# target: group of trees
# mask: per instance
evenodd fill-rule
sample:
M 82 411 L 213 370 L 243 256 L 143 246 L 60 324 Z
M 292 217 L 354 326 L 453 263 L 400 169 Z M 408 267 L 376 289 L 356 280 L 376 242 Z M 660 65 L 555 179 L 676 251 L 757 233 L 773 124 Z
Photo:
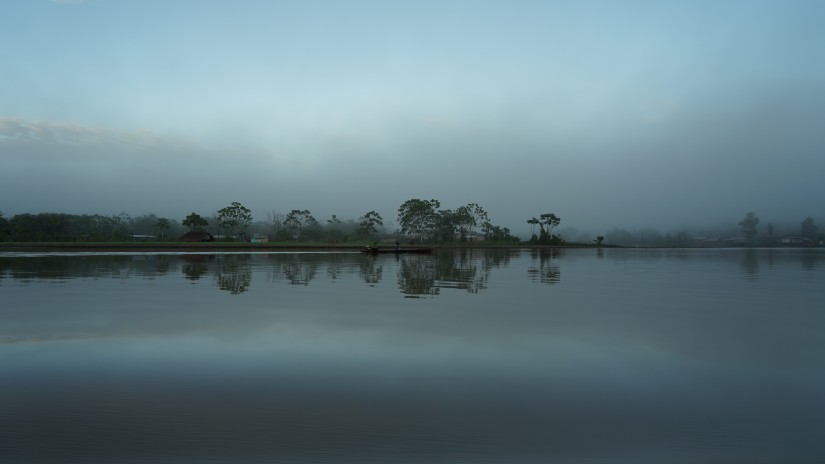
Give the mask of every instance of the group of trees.
M 777 228 L 774 224 L 768 223 L 765 228 L 765 233 L 761 235 L 758 227 L 760 220 L 754 212 L 748 212 L 744 218 L 738 223 L 741 232 L 748 244 L 771 245 L 775 244 L 780 238 Z M 786 230 L 780 236 L 793 235 L 795 231 L 799 238 L 809 241 L 811 245 L 825 240 L 825 234 L 821 233 L 813 218 L 809 216 L 802 221 L 797 231 Z
M 563 239 L 559 236 L 552 233 L 553 229 L 560 224 L 560 218 L 553 213 L 543 213 L 539 218 L 533 217 L 526 222 L 531 225 L 531 236 L 530 243 L 548 245 L 560 245 L 564 243 Z M 537 224 L 540 228 L 540 232 L 538 236 L 535 233 L 535 227 Z M 597 242 L 601 245 L 601 239 Z
M 616 228 L 608 230 L 605 239 L 606 243 L 613 245 L 636 246 L 674 246 L 678 247 L 697 246 L 774 246 L 783 244 L 782 239 L 801 238 L 808 241 L 793 241 L 789 244 L 806 244 L 813 245 L 825 241 L 825 236 L 816 224 L 812 217 L 807 217 L 799 223 L 782 224 L 770 222 L 764 224 L 754 212 L 748 212 L 741 220 L 722 227 L 702 228 L 680 228 L 664 233 L 654 228 L 646 228 L 631 230 Z
M 19 214 L 7 219 L 0 212 L 0 240 L 17 241 L 115 241 L 127 240 L 136 235 L 154 236 L 165 238 L 170 235 L 176 236 L 180 226 L 173 220 L 149 214 L 133 218 L 125 213 L 108 216 L 97 214 L 86 214 L 80 215 L 60 213 Z
M 314 217 L 310 210 L 293 209 L 288 214 L 282 214 L 275 211 L 267 212 L 268 232 L 277 241 L 324 241 L 330 243 L 336 243 L 354 240 L 369 240 L 383 231 L 383 220 L 379 213 L 372 211 L 366 213 L 355 221 L 349 220 L 343 220 L 334 214 L 324 221 L 325 225 Z
M 277 241 L 324 241 L 332 243 L 351 241 L 371 241 L 382 235 L 398 240 L 450 242 L 471 241 L 480 239 L 509 242 L 517 242 L 518 238 L 512 236 L 509 229 L 492 224 L 485 209 L 474 202 L 454 209 L 442 209 L 440 201 L 413 199 L 403 202 L 398 211 L 398 230 L 387 230 L 382 215 L 372 209 L 355 220 L 343 220 L 334 214 L 320 222 L 308 209 L 294 209 L 285 214 L 274 211 L 267 213 L 267 222 L 253 222 L 252 211 L 238 201 L 216 211 L 214 215 L 206 216 L 193 212 L 179 221 L 150 214 L 133 218 L 125 213 L 110 216 L 100 215 L 74 215 L 57 213 L 19 214 L 7 220 L 0 212 L 0 240 L 21 241 L 122 241 L 134 239 L 174 239 L 188 230 L 209 232 L 220 240 L 245 240 L 254 235 L 265 235 Z
M 471 203 L 454 209 L 440 209 L 441 205 L 439 200 L 410 199 L 403 203 L 398 209 L 398 222 L 400 226 L 400 234 L 421 242 L 425 241 L 440 242 L 472 241 L 482 237 L 486 240 L 490 240 L 510 242 L 518 242 L 518 238 L 512 236 L 509 229 L 493 225 L 490 221 L 487 213 L 479 204 Z
M 210 232 L 220 240 L 245 240 L 254 235 L 262 235 L 276 241 L 294 241 L 335 243 L 353 241 L 371 241 L 380 237 L 421 242 L 464 242 L 482 240 L 518 244 L 519 238 L 513 236 L 508 228 L 494 225 L 485 209 L 474 202 L 452 209 L 442 209 L 441 201 L 412 198 L 399 206 L 397 220 L 398 228 L 387 227 L 381 215 L 373 209 L 354 220 L 344 220 L 333 214 L 327 219 L 318 221 L 309 210 L 294 209 L 285 214 L 274 211 L 267 213 L 267 221 L 253 222 L 252 210 L 236 201 L 206 217 L 194 212 L 179 221 L 150 214 L 134 217 L 121 213 L 109 216 L 97 214 L 25 213 L 6 218 L 0 211 L 0 241 L 122 241 L 134 239 L 174 240 L 187 230 Z M 796 224 L 763 223 L 754 212 L 747 213 L 741 221 L 727 228 L 708 230 L 686 228 L 665 233 L 649 228 L 631 231 L 624 229 L 612 229 L 592 240 L 575 236 L 563 230 L 567 241 L 554 231 L 561 221 L 556 214 L 548 212 L 526 220 L 531 227 L 530 245 L 564 245 L 573 237 L 574 243 L 651 246 L 697 246 L 700 237 L 707 240 L 700 244 L 722 246 L 735 244 L 768 246 L 781 244 L 784 238 L 793 237 L 805 244 L 817 244 L 825 241 L 825 236 L 811 216 Z

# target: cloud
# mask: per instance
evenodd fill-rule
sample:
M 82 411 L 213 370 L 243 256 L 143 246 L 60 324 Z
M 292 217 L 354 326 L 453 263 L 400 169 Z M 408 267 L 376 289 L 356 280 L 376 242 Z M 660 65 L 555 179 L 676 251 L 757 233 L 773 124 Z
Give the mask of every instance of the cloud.
M 144 130 L 138 131 L 121 131 L 95 126 L 37 120 L 27 120 L 11 117 L 0 117 L 0 154 L 6 159 L 17 157 L 25 157 L 32 161 L 48 161 L 72 156 L 75 160 L 104 155 L 108 156 L 139 153 L 148 154 L 157 154 L 175 152 L 195 151 L 199 148 L 193 143 L 184 139 Z

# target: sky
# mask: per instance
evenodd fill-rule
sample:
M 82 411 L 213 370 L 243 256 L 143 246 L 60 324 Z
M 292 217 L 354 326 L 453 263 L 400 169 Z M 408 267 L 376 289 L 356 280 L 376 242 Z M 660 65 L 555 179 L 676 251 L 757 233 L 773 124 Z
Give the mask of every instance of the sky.
M 800 223 L 807 215 L 825 223 L 825 3 L 818 1 L 503 1 L 421 0 L 413 2 L 367 1 L 181 0 L 5 0 L 0 9 L 0 209 L 6 217 L 25 212 L 154 214 L 180 220 L 192 211 L 207 216 L 237 200 L 264 221 L 267 212 L 309 209 L 321 222 L 332 214 L 349 220 L 375 209 L 390 227 L 397 225 L 397 207 L 410 198 L 439 199 L 443 209 L 476 202 L 487 210 L 493 223 L 519 234 L 529 233 L 528 218 L 553 211 L 564 226 L 599 233 L 613 227 L 636 228 L 735 224 L 751 210 L 765 222 Z

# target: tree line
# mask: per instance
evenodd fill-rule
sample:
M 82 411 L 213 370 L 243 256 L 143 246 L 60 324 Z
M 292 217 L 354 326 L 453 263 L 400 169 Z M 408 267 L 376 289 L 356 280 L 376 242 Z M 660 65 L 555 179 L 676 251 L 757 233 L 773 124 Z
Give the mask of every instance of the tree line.
M 266 221 L 253 221 L 252 211 L 239 202 L 232 202 L 209 216 L 193 212 L 181 219 L 159 217 L 152 213 L 134 217 L 124 213 L 109 216 L 100 214 L 24 213 L 6 219 L 0 211 L 0 241 L 33 242 L 160 240 L 176 241 L 186 232 L 205 232 L 217 240 L 234 241 L 246 241 L 254 237 L 265 237 L 269 240 L 283 242 L 289 241 L 339 243 L 388 239 L 423 242 L 463 242 L 479 240 L 518 243 L 519 239 L 513 236 L 508 228 L 495 225 L 490 221 L 488 213 L 478 204 L 472 203 L 453 209 L 441 209 L 441 201 L 412 199 L 403 203 L 398 210 L 398 228 L 390 231 L 381 215 L 373 209 L 353 220 L 344 220 L 334 214 L 326 219 L 318 220 L 308 209 L 294 209 L 284 213 L 273 211 L 266 212 Z
M 724 247 L 729 246 L 780 246 L 784 245 L 805 246 L 820 246 L 825 240 L 825 234 L 816 223 L 813 217 L 808 216 L 797 224 L 782 224 L 775 222 L 763 222 L 755 212 L 747 212 L 741 220 L 721 227 L 688 229 L 684 228 L 664 233 L 654 228 L 645 228 L 633 230 L 614 228 L 607 231 L 605 242 L 612 245 L 633 246 L 663 246 L 667 247 L 710 246 Z
M 343 219 L 334 214 L 328 218 L 318 220 L 308 209 L 294 209 L 287 212 L 269 211 L 265 213 L 266 220 L 254 221 L 251 210 L 239 202 L 233 202 L 208 216 L 193 212 L 179 220 L 157 216 L 151 213 L 133 217 L 125 213 L 111 215 L 51 213 L 21 213 L 7 219 L 0 211 L 0 241 L 30 242 L 47 241 L 65 242 L 74 241 L 114 242 L 136 240 L 178 241 L 185 232 L 206 231 L 218 240 L 233 241 L 246 241 L 254 237 L 266 237 L 269 241 L 339 243 L 385 240 L 422 243 L 444 243 L 486 241 L 511 244 L 523 243 L 519 237 L 513 236 L 509 228 L 495 225 L 484 208 L 475 202 L 453 208 L 442 208 L 441 201 L 412 198 L 399 206 L 395 225 L 386 222 L 379 212 L 369 211 L 355 219 Z M 562 220 L 554 213 L 548 212 L 526 219 L 531 228 L 530 238 L 524 243 L 534 245 L 568 245 L 601 244 L 633 246 L 734 246 L 821 245 L 825 240 L 825 235 L 812 217 L 807 217 L 796 225 L 764 222 L 753 212 L 747 213 L 742 220 L 721 228 L 709 229 L 685 229 L 664 233 L 652 228 L 632 230 L 614 228 L 592 239 L 583 234 L 563 231 L 564 236 L 555 232 Z

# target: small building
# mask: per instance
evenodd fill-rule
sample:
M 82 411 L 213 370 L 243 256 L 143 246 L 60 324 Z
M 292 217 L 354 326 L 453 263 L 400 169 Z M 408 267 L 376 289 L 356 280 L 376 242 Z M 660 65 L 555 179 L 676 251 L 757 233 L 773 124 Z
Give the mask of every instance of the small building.
M 788 246 L 807 247 L 814 246 L 814 241 L 808 238 L 802 237 L 784 237 L 780 240 L 780 244 L 784 246 Z
M 707 237 L 701 236 L 703 237 L 693 237 L 692 241 L 694 246 L 701 247 L 716 247 L 720 245 L 720 239 L 717 237 Z
M 726 246 L 739 246 L 745 245 L 749 244 L 747 238 L 743 237 L 733 237 L 725 239 L 721 242 Z
M 210 233 L 203 231 L 191 231 L 186 233 L 179 238 L 179 241 L 186 242 L 210 242 L 216 240 Z

